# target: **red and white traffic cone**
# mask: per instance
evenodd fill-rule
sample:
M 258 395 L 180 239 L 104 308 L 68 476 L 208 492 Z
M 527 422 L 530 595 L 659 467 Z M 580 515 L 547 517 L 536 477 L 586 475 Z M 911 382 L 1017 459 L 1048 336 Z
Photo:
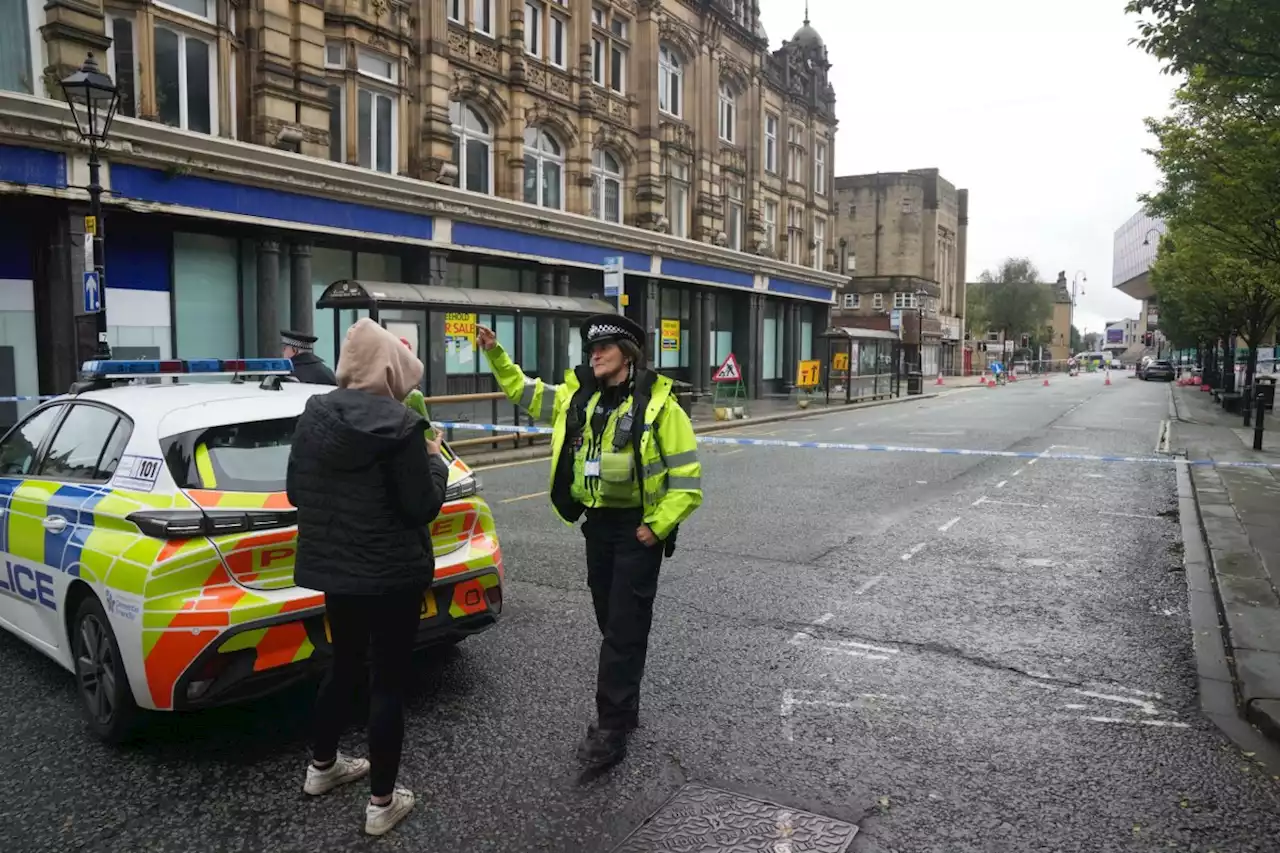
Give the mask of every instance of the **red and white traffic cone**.
M 1042 383 L 1042 387 L 1049 387 L 1050 385 L 1049 379 L 1047 375 L 1046 375 Z
M 940 386 L 944 385 L 943 376 L 941 372 L 939 372 L 936 381 L 935 385 Z
M 1110 378 L 1110 372 L 1111 371 L 1107 370 L 1105 376 L 1104 386 L 1109 386 L 1112 384 Z

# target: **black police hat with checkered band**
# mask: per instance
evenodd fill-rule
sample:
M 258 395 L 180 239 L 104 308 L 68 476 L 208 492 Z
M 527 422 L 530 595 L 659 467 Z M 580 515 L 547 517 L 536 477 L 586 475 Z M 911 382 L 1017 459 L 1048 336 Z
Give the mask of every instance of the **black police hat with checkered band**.
M 588 348 L 597 343 L 627 340 L 643 351 L 645 347 L 645 334 L 643 328 L 638 324 L 622 315 L 616 314 L 599 314 L 587 318 L 582 325 L 581 336 L 584 347 Z

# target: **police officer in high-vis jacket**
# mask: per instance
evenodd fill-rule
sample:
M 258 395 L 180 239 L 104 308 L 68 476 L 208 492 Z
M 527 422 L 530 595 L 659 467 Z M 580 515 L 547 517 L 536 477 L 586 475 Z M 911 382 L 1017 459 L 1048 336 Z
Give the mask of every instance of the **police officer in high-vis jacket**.
M 628 734 L 639 725 L 639 697 L 661 560 L 674 551 L 677 527 L 702 503 L 701 473 L 691 421 L 675 399 L 671 380 L 646 369 L 643 328 L 622 316 L 606 314 L 590 317 L 582 327 L 583 350 L 590 350 L 589 362 L 565 373 L 563 384 L 554 385 L 528 378 L 497 343 L 493 331 L 478 327 L 477 338 L 504 393 L 533 416 L 553 426 L 550 498 L 555 513 L 569 525 L 585 515 L 587 578 L 602 639 L 599 657 L 596 703 L 597 715 L 577 753 L 589 770 L 603 770 L 624 758 Z

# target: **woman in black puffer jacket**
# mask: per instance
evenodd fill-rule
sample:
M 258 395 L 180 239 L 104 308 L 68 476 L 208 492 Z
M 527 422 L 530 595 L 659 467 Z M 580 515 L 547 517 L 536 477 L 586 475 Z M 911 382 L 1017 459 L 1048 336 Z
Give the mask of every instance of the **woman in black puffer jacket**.
M 424 593 L 433 580 L 434 562 L 429 527 L 443 505 L 448 473 L 438 442 L 425 440 L 426 421 L 400 402 L 421 382 L 422 365 L 399 340 L 367 317 L 350 328 L 340 354 L 337 390 L 310 398 L 295 430 L 288 467 L 287 495 L 298 511 L 298 549 L 295 574 L 297 584 L 324 592 L 333 645 L 332 664 L 318 695 L 311 758 L 303 790 L 315 796 L 370 774 L 372 796 L 366 810 L 366 833 L 380 836 L 395 826 L 414 806 L 413 792 L 395 786 L 403 735 L 403 697 Z M 340 754 L 336 749 L 371 643 L 373 651 L 367 761 Z

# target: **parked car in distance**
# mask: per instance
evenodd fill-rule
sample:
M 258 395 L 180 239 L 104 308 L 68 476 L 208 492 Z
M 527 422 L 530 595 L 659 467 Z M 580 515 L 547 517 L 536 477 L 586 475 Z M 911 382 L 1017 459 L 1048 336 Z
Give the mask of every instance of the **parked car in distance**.
M 1170 361 L 1166 360 L 1156 360 L 1149 363 L 1142 371 L 1141 378 L 1145 380 L 1157 379 L 1167 381 L 1174 381 L 1176 373 Z

